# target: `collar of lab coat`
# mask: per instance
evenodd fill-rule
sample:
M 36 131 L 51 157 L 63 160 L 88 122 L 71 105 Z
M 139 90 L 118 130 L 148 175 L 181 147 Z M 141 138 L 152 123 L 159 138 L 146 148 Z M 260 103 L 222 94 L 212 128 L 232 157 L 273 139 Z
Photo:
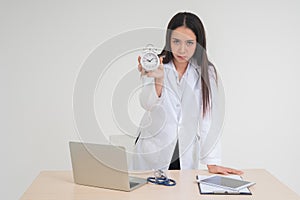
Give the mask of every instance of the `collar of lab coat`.
M 198 82 L 201 75 L 201 71 L 199 66 L 197 64 L 196 60 L 192 59 L 189 62 L 185 75 L 186 77 L 188 74 L 188 77 L 187 81 L 190 86 L 190 87 L 194 88 L 195 86 Z M 167 77 L 172 84 L 170 85 L 172 86 L 176 86 L 177 82 L 176 75 L 175 77 L 172 73 L 178 74 L 177 72 L 174 64 L 173 61 L 170 61 L 170 62 L 164 65 L 166 69 L 170 70 L 166 73 Z M 177 91 L 177 88 L 173 87 L 174 91 Z

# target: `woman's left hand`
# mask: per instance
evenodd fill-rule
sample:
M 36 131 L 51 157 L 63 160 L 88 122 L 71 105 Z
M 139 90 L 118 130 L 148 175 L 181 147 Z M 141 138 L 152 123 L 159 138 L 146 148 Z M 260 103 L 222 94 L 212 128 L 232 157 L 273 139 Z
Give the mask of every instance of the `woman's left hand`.
M 239 175 L 243 174 L 243 171 L 238 170 L 230 168 L 220 166 L 216 165 L 207 165 L 208 170 L 210 173 L 219 174 L 227 175 L 231 174 L 235 174 Z

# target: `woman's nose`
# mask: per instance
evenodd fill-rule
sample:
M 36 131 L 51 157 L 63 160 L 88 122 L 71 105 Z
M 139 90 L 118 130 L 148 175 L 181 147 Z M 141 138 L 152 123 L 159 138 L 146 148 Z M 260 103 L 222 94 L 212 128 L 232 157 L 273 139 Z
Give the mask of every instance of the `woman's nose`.
M 183 44 L 181 44 L 179 48 L 179 53 L 185 53 L 186 49 L 185 45 Z

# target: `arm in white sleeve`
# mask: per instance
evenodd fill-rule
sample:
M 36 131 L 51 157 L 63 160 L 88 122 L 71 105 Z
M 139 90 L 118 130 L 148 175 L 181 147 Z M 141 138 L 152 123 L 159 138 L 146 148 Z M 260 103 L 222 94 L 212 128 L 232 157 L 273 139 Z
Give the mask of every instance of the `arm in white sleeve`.
M 155 87 L 155 83 L 154 78 L 145 76 L 142 76 L 143 87 L 139 97 L 141 106 L 147 111 L 150 111 L 154 105 L 159 104 L 161 101 L 163 97 L 163 90 L 161 97 L 158 97 Z
M 211 89 L 211 102 L 210 109 L 203 119 L 202 119 L 200 135 L 201 145 L 201 154 L 200 161 L 202 164 L 213 165 L 221 165 L 221 134 L 224 117 L 224 101 L 222 92 L 221 87 L 218 87 L 216 80 L 217 77 L 215 75 L 214 70 L 211 66 L 209 72 L 209 77 Z M 217 81 L 220 83 L 220 80 Z
M 207 155 L 200 160 L 201 164 L 210 165 L 221 165 L 221 142 L 219 139 L 215 145 Z

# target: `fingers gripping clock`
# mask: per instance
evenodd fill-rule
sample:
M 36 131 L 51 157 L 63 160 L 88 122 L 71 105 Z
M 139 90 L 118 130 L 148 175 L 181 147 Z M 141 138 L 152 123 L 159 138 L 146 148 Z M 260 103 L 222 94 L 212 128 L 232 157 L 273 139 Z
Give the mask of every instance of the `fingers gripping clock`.
M 152 71 L 158 68 L 160 63 L 160 60 L 156 52 L 156 48 L 155 50 L 152 44 L 148 44 L 150 45 L 147 45 L 143 52 L 142 56 L 141 57 L 141 64 L 145 71 Z

